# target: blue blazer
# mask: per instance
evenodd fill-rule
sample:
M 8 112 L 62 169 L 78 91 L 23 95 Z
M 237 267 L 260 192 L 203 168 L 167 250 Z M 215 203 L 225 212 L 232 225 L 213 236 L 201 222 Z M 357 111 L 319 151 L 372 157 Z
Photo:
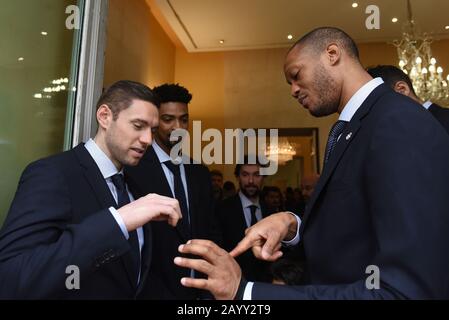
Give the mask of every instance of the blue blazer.
M 253 299 L 389 299 L 400 298 L 423 299 L 436 299 L 449 298 L 449 292 L 449 136 L 427 110 L 410 99 L 394 92 L 382 84 L 370 94 L 348 124 L 324 170 L 306 210 L 300 231 L 306 262 L 308 286 L 278 286 L 256 283 L 252 292 Z M 366 283 L 372 272 L 366 273 L 367 266 L 376 265 L 380 272 L 380 289 L 368 290 Z
M 137 297 L 147 277 L 151 256 L 151 235 L 149 226 L 144 226 L 145 245 L 142 252 L 143 257 L 140 286 L 131 277 L 132 271 L 128 254 L 130 247 L 121 230 L 108 208 L 117 205 L 98 167 L 83 144 L 71 150 L 30 164 L 22 174 L 17 191 L 0 235 L 0 299 L 132 299 Z M 70 290 L 66 289 L 66 280 L 72 273 L 66 274 L 66 268 L 70 265 L 76 265 L 80 272 L 80 290 Z

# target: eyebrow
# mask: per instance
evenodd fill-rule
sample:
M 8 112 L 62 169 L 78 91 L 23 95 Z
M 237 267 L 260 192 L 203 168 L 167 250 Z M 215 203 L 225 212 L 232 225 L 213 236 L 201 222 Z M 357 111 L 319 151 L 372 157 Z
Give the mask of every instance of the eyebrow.
M 146 121 L 141 119 L 134 119 L 130 121 L 133 123 L 137 123 L 148 126 L 150 124 Z
M 160 117 L 170 117 L 175 118 L 178 116 L 171 114 L 161 114 Z M 190 116 L 188 115 L 190 114 L 186 113 L 181 115 L 178 117 L 183 117 Z

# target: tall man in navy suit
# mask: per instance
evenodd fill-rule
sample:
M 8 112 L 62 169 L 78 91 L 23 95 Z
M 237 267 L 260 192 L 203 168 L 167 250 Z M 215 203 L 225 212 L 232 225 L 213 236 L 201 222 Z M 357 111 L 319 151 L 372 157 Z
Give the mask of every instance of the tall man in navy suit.
M 195 240 L 180 248 L 180 252 L 204 256 L 205 260 L 195 260 L 177 257 L 175 264 L 199 270 L 208 274 L 208 280 L 184 278 L 183 285 L 209 289 L 217 299 L 385 299 L 407 298 L 416 299 L 449 298 L 449 292 L 449 187 L 449 137 L 441 126 L 436 125 L 432 115 L 416 102 L 393 91 L 379 78 L 373 79 L 362 67 L 354 41 L 344 32 L 336 28 L 325 27 L 316 29 L 304 36 L 291 48 L 286 57 L 284 71 L 293 97 L 313 115 L 317 117 L 338 113 L 339 120 L 330 132 L 326 150 L 324 169 L 308 205 L 302 223 L 290 213 L 280 213 L 269 216 L 248 230 L 246 236 L 230 254 L 209 241 Z M 268 260 L 275 260 L 282 254 L 278 247 L 282 239 L 300 240 L 305 257 L 306 286 L 277 286 L 269 284 L 246 282 L 241 276 L 241 271 L 233 258 L 251 247 L 256 256 Z
M 104 92 L 97 105 L 98 130 L 95 138 L 68 151 L 30 164 L 22 174 L 17 191 L 0 235 L 0 299 L 135 299 L 145 284 L 151 260 L 151 231 L 147 222 L 154 220 L 167 220 L 174 227 L 181 216 L 177 200 L 153 194 L 147 195 L 135 201 L 123 175 L 123 166 L 137 164 L 152 141 L 152 131 L 158 124 L 158 100 L 150 89 L 142 84 L 129 81 L 119 81 Z
M 154 238 L 159 240 L 153 243 L 153 256 L 154 262 L 151 267 L 148 282 L 142 293 L 142 297 L 146 299 L 178 299 L 189 300 L 201 298 L 205 292 L 210 298 L 210 293 L 184 287 L 179 282 L 182 277 L 193 275 L 192 270 L 181 268 L 172 263 L 177 254 L 179 245 L 195 238 L 219 240 L 214 218 L 214 210 L 211 181 L 209 170 L 203 165 L 195 163 L 184 154 L 182 163 L 175 164 L 170 156 L 172 149 L 179 141 L 171 141 L 171 133 L 178 129 L 188 130 L 189 118 L 188 105 L 193 97 L 187 89 L 178 84 L 164 84 L 153 89 L 161 103 L 159 111 L 159 125 L 155 133 L 155 142 L 148 149 L 138 166 L 125 168 L 129 181 L 138 196 L 153 193 L 175 198 L 179 200 L 183 218 L 174 229 L 163 222 L 155 222 L 151 224 Z
M 369 68 L 367 71 L 372 77 L 381 77 L 387 85 L 397 92 L 409 97 L 419 103 L 431 113 L 447 131 L 449 134 L 449 109 L 441 107 L 437 104 L 430 101 L 423 102 L 416 94 L 411 81 L 407 74 L 406 74 L 400 69 L 391 65 L 378 65 L 378 66 Z

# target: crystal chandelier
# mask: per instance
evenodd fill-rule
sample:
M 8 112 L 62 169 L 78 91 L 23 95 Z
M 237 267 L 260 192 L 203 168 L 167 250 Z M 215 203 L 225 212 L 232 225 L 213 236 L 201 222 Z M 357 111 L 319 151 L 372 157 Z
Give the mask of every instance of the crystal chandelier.
M 445 106 L 449 106 L 449 90 L 448 86 L 449 78 L 449 74 L 445 80 L 443 74 L 443 68 L 437 65 L 437 61 L 432 55 L 431 48 L 432 38 L 426 33 L 420 33 L 415 24 L 412 14 L 410 0 L 407 0 L 408 20 L 403 29 L 402 40 L 394 40 L 393 44 L 396 46 L 399 59 L 399 66 L 405 73 L 409 75 L 416 93 L 419 98 L 441 104 Z
M 269 145 L 265 153 L 266 157 L 271 161 L 276 161 L 279 165 L 283 165 L 287 162 L 293 159 L 293 156 L 297 155 L 296 154 L 296 152 L 293 146 L 289 143 L 287 139 L 285 139 L 281 138 L 277 145 Z

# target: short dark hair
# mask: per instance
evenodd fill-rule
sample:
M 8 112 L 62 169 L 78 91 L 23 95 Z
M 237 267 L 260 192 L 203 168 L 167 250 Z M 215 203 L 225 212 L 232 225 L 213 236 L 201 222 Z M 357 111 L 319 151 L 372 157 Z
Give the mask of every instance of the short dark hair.
M 228 191 L 233 190 L 237 189 L 236 188 L 234 183 L 230 181 L 225 181 L 227 182 L 224 182 L 223 186 L 223 190 L 227 190 Z
M 326 48 L 332 41 L 336 41 L 351 57 L 359 61 L 359 51 L 355 42 L 347 33 L 340 29 L 335 27 L 321 27 L 313 30 L 306 34 L 293 45 L 290 51 L 294 48 L 300 45 L 312 49 L 314 53 L 319 53 L 323 52 Z
M 302 263 L 285 258 L 282 258 L 275 261 L 270 265 L 270 269 L 273 280 L 281 280 L 287 285 L 299 285 L 303 284 L 304 273 L 304 269 Z
M 160 104 L 159 100 L 152 90 L 144 84 L 128 80 L 121 80 L 113 84 L 104 91 L 98 101 L 96 107 L 97 111 L 101 105 L 107 105 L 111 110 L 113 114 L 113 119 L 117 120 L 119 113 L 130 106 L 133 100 L 140 100 L 150 102 L 159 109 Z
M 393 88 L 398 81 L 402 81 L 406 83 L 409 87 L 412 93 L 416 95 L 413 85 L 408 75 L 403 72 L 402 70 L 395 66 L 391 65 L 379 65 L 367 68 L 367 72 L 374 78 L 381 77 L 387 86 Z
M 177 84 L 164 84 L 153 88 L 153 91 L 157 94 L 159 98 L 161 103 L 172 102 L 178 102 L 182 103 L 189 104 L 192 98 L 192 96 L 186 88 Z
M 211 176 L 218 176 L 222 178 L 223 178 L 223 176 L 222 172 L 221 172 L 218 170 L 211 170 L 210 173 Z
M 243 159 L 243 163 L 238 163 L 235 168 L 234 173 L 235 177 L 239 177 L 242 165 L 257 165 L 260 167 L 267 167 L 267 165 L 262 165 L 259 160 L 257 155 L 255 156 L 251 156 L 245 155 Z M 255 163 L 250 163 L 250 158 L 255 158 Z

